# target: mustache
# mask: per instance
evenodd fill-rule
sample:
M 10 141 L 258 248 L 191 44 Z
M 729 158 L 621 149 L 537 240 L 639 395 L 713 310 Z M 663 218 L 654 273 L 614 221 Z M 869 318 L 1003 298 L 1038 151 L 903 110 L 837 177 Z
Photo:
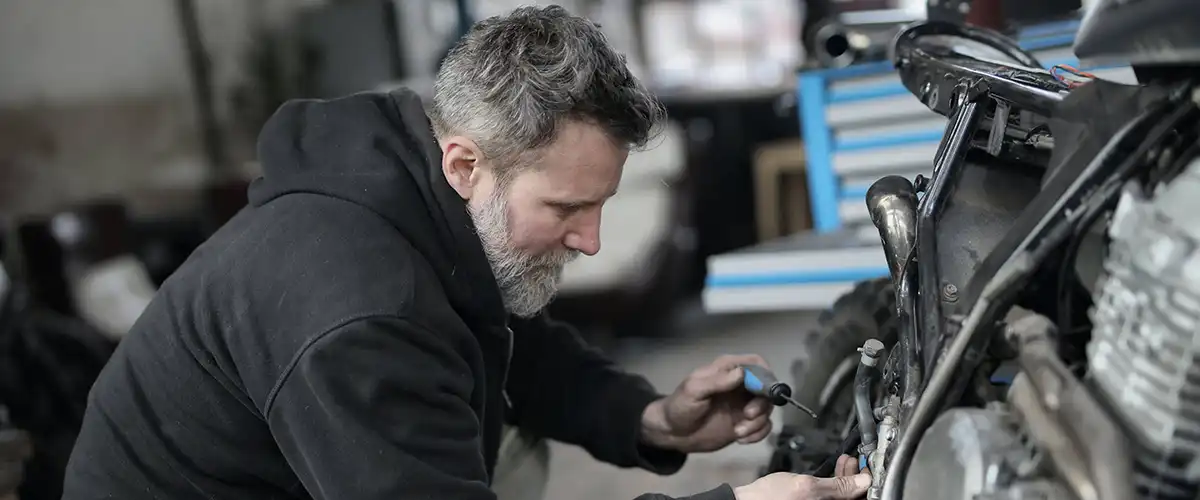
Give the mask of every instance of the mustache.
M 556 268 L 564 266 L 580 257 L 581 253 L 576 250 L 559 250 L 535 256 L 529 260 L 532 267 L 541 267 Z
M 543 257 L 548 262 L 560 264 L 565 264 L 575 260 L 581 256 L 580 252 L 576 250 L 561 250 L 559 251 L 551 252 Z

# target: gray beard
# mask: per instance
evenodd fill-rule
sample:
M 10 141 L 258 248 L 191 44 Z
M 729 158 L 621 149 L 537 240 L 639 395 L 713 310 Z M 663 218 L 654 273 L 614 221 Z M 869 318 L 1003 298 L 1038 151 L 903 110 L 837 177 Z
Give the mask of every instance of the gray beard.
M 530 255 L 515 249 L 512 243 L 507 203 L 501 190 L 496 190 L 480 209 L 469 212 L 498 285 L 507 311 L 521 318 L 531 317 L 542 311 L 555 297 L 564 266 L 579 256 L 579 252 L 566 250 L 553 252 L 545 255 Z

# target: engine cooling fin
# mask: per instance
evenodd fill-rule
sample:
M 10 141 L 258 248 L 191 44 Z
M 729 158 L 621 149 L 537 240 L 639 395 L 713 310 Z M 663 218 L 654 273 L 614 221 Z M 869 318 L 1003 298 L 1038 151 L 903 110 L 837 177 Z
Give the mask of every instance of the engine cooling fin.
M 1181 175 L 1150 198 L 1134 188 L 1127 189 L 1120 200 L 1110 228 L 1111 242 L 1102 280 L 1091 314 L 1094 329 L 1088 352 L 1091 380 L 1110 403 L 1126 427 L 1131 430 L 1138 449 L 1135 458 L 1135 478 L 1140 497 L 1153 500 L 1194 500 L 1200 480 L 1200 380 L 1200 176 L 1200 162 L 1193 162 Z

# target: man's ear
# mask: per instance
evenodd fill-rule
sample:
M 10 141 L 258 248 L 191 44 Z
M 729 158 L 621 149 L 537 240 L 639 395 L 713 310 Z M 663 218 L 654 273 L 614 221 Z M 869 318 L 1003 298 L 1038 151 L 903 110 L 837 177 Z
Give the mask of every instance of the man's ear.
M 455 136 L 440 142 L 442 150 L 442 171 L 450 186 L 465 200 L 469 200 L 480 178 L 483 165 L 481 151 L 475 142 L 465 137 Z

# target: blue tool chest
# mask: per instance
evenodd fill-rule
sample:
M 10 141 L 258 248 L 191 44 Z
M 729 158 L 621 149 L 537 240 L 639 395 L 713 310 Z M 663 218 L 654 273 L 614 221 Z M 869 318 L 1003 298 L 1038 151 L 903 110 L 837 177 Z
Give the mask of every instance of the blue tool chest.
M 933 158 L 947 119 L 930 111 L 904 88 L 890 62 L 885 61 L 858 65 L 840 69 L 805 71 L 798 75 L 797 88 L 802 133 L 805 146 L 809 192 L 815 231 L 822 233 L 834 231 L 866 222 L 868 218 L 864 200 L 866 190 L 874 180 L 886 175 L 896 174 L 910 177 L 931 171 Z M 1061 64 L 1077 66 L 1079 62 L 1072 56 L 1071 47 L 1079 21 L 1066 21 L 1031 27 L 1021 31 L 1018 37 L 1020 45 L 1034 54 L 1049 68 Z

